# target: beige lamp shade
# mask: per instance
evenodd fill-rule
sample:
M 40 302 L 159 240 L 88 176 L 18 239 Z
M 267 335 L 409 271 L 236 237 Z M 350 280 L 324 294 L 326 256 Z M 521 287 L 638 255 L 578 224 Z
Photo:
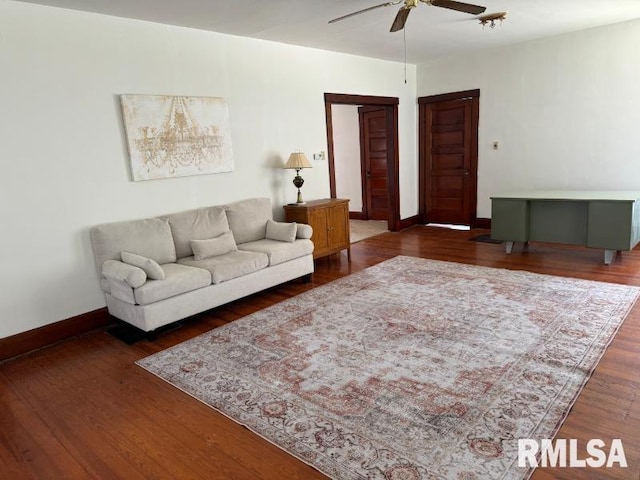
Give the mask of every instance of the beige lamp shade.
M 297 170 L 305 168 L 312 168 L 312 165 L 304 153 L 300 152 L 293 152 L 290 156 L 284 167 L 286 169 L 295 169 Z

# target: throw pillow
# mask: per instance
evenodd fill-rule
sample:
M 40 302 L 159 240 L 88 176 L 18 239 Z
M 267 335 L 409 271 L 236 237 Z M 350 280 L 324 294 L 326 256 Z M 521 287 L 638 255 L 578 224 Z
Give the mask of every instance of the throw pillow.
M 194 253 L 194 259 L 199 260 L 228 253 L 232 251 L 237 251 L 237 247 L 234 238 L 233 234 L 230 230 L 216 237 L 203 240 L 190 240 L 190 246 Z
M 287 222 L 278 222 L 268 219 L 266 227 L 266 238 L 269 239 L 292 243 L 296 240 L 297 224 L 294 222 L 289 223 Z
M 137 288 L 141 286 L 146 282 L 147 278 L 145 271 L 138 267 L 127 264 L 121 261 L 113 260 L 109 259 L 104 262 L 102 266 L 102 273 L 106 278 L 124 282 L 132 288 Z
M 160 265 L 154 260 L 143 256 L 128 252 L 121 252 L 121 258 L 124 263 L 141 268 L 146 274 L 148 278 L 155 280 L 163 280 L 166 278 L 166 274 Z

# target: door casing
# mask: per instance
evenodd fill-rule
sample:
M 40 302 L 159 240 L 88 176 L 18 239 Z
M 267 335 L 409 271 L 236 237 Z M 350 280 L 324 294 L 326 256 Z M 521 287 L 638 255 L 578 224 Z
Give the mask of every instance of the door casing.
M 335 104 L 362 106 L 379 106 L 385 108 L 387 115 L 387 127 L 388 155 L 387 160 L 389 212 L 388 227 L 389 231 L 398 231 L 400 227 L 399 176 L 398 117 L 398 109 L 399 99 L 395 97 L 386 97 L 329 93 L 324 93 L 327 136 L 328 160 L 331 199 L 336 197 L 335 163 L 331 106 Z

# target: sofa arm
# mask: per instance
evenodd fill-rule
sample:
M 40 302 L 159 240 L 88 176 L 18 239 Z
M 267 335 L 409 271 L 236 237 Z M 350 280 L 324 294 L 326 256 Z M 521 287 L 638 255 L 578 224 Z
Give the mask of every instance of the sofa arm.
M 111 281 L 126 283 L 130 288 L 137 288 L 141 286 L 146 282 L 147 276 L 144 270 L 138 267 L 133 266 L 117 260 L 106 260 L 102 266 L 102 275 Z
M 310 225 L 306 224 L 297 223 L 297 227 L 296 238 L 301 239 L 310 239 L 312 235 L 313 231 L 313 229 Z

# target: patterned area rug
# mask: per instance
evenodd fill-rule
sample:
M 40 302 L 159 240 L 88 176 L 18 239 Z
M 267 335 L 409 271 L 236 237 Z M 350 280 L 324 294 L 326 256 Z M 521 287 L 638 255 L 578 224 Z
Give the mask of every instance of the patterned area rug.
M 526 479 L 532 472 L 516 466 L 518 438 L 551 439 L 637 297 L 640 288 L 407 257 L 399 257 L 302 294 L 139 361 L 139 365 L 214 408 L 335 479 L 381 479 L 394 480 L 433 479 Z

